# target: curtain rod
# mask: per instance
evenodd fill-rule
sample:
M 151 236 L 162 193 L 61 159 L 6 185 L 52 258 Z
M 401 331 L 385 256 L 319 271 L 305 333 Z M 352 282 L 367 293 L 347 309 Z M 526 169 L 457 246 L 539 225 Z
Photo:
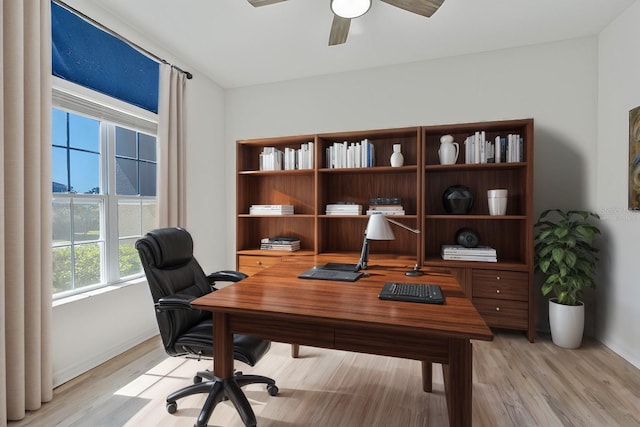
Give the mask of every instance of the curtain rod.
M 60 0 L 52 0 L 57 4 L 76 14 L 85 20 L 96 26 L 127 44 L 133 47 L 142 53 L 159 62 L 169 65 L 178 71 L 186 75 L 186 79 L 192 79 L 193 77 L 192 73 L 186 71 L 151 52 L 110 29 L 99 22 L 67 4 Z

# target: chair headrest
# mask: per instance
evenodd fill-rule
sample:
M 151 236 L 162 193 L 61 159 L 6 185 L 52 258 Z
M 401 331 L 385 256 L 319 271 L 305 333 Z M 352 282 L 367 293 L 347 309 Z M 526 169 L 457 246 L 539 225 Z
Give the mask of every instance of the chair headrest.
M 190 234 L 183 228 L 176 227 L 174 228 L 168 228 L 158 229 L 148 232 L 147 235 L 155 244 L 151 245 L 151 249 L 157 268 L 169 268 L 184 264 L 193 258 L 193 241 Z

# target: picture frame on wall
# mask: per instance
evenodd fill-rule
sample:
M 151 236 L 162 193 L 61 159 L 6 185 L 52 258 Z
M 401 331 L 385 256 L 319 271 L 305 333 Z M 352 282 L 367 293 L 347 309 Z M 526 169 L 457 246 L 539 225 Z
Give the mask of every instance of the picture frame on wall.
M 640 210 L 640 106 L 639 106 L 629 111 L 629 189 L 628 210 Z

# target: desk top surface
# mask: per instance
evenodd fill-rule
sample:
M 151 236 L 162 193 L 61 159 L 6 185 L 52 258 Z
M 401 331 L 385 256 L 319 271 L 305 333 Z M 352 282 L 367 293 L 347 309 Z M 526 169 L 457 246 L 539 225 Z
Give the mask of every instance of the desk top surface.
M 387 331 L 411 331 L 438 336 L 467 339 L 492 340 L 492 333 L 469 299 L 465 297 L 457 281 L 444 269 L 429 269 L 424 276 L 410 277 L 404 275 L 406 268 L 403 263 L 392 260 L 375 261 L 366 271 L 367 275 L 354 282 L 342 282 L 323 280 L 298 279 L 296 275 L 320 263 L 331 261 L 317 259 L 310 261 L 282 262 L 242 281 L 228 286 L 193 301 L 191 306 L 203 310 L 234 314 L 246 314 L 293 322 L 302 318 L 326 325 L 362 325 Z M 446 299 L 443 305 L 379 300 L 377 295 L 386 281 L 422 283 L 440 284 Z

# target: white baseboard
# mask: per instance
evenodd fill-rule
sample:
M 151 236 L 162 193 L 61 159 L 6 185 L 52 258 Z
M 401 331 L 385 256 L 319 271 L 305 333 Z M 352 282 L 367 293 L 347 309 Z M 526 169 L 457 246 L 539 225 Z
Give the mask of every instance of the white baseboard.
M 53 386 L 57 387 L 111 359 L 145 341 L 159 334 L 157 328 L 152 328 L 142 332 L 134 337 L 119 343 L 107 349 L 101 348 L 100 352 L 86 359 L 57 371 L 53 371 Z

